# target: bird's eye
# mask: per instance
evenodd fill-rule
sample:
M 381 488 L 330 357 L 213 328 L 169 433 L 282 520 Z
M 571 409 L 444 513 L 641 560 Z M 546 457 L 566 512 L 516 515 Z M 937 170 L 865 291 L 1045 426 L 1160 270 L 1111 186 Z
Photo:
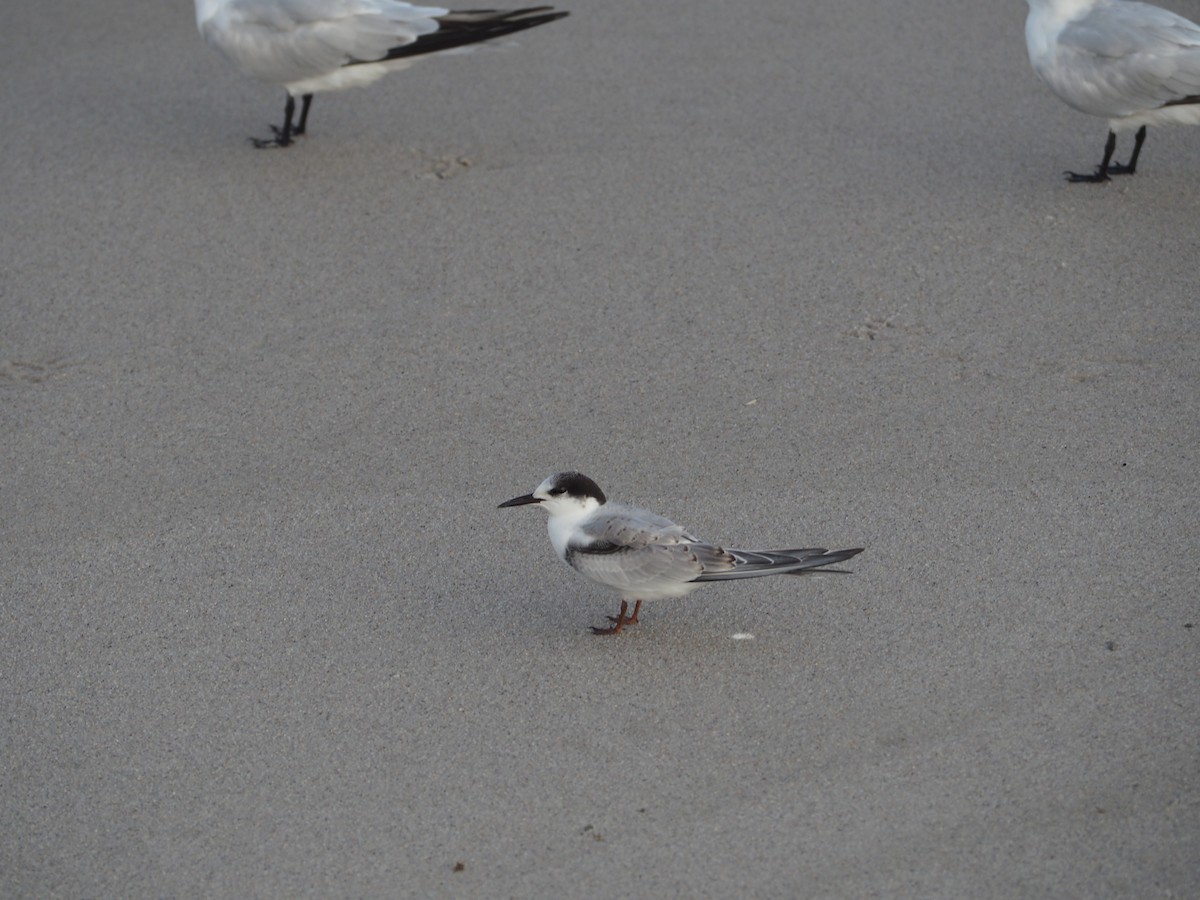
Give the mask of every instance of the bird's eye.
M 565 493 L 565 489 L 559 487 L 549 489 L 548 493 L 552 496 L 556 496 L 561 495 Z

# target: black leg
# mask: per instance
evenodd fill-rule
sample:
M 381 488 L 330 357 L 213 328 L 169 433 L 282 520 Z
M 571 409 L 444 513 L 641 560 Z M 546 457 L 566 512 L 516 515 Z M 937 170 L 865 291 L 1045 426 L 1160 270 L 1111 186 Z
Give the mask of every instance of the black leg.
M 1114 132 L 1110 130 L 1108 136 L 1102 161 L 1093 174 L 1089 175 L 1071 172 L 1066 172 L 1068 180 L 1073 183 L 1083 182 L 1094 183 L 1109 181 L 1109 165 L 1113 154 L 1115 150 L 1116 136 Z
M 285 121 L 282 129 L 272 125 L 271 128 L 275 135 L 274 139 L 262 139 L 250 138 L 251 144 L 260 149 L 278 147 L 287 147 L 292 143 L 293 121 L 295 106 L 294 98 L 289 93 L 285 108 Z
M 1146 126 L 1142 125 L 1136 133 L 1135 140 L 1135 145 L 1128 164 L 1123 165 L 1118 163 L 1109 167 L 1109 174 L 1124 174 L 1131 175 L 1135 174 L 1136 166 L 1141 149 L 1146 137 Z
M 306 124 L 310 106 L 314 95 L 310 93 L 302 96 L 302 105 L 300 117 L 297 125 L 293 131 L 294 137 L 306 134 Z

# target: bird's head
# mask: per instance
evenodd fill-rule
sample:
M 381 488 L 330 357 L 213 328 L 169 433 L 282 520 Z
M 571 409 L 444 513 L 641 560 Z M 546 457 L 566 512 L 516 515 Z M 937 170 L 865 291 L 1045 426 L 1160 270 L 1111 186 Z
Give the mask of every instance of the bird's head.
M 545 479 L 532 493 L 513 498 L 500 504 L 498 508 L 502 508 L 533 504 L 539 504 L 552 516 L 585 514 L 605 504 L 606 498 L 599 486 L 591 479 L 577 472 L 565 472 L 555 474 Z

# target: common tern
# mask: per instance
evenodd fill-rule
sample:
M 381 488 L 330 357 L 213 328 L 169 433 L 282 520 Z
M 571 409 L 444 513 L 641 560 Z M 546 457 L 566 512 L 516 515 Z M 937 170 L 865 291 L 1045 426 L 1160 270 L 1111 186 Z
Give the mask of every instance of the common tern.
M 547 478 L 532 492 L 498 504 L 500 508 L 539 504 L 549 513 L 548 526 L 550 540 L 559 558 L 585 577 L 621 593 L 621 606 L 610 627 L 592 629 L 595 634 L 618 634 L 627 625 L 637 623 L 643 600 L 682 596 L 708 582 L 781 574 L 802 574 L 813 569 L 844 561 L 862 552 L 862 548 L 834 551 L 818 548 L 758 551 L 726 549 L 699 539 L 670 520 L 640 508 L 610 502 L 594 480 L 577 472 L 561 472 Z M 629 615 L 630 600 L 635 604 Z
M 569 13 L 542 6 L 515 10 L 476 10 L 456 12 L 444 8 L 416 6 L 396 0 L 195 0 L 197 25 L 204 38 L 246 74 L 267 83 L 284 86 L 288 93 L 283 128 L 271 126 L 275 136 L 267 140 L 251 139 L 255 147 L 285 147 L 306 131 L 307 119 L 314 93 L 368 85 L 390 72 L 406 68 L 419 57 L 509 35 L 565 17 Z M 296 96 L 303 101 L 299 118 L 293 125 Z
M 1125 0 L 1027 0 L 1026 43 L 1032 67 L 1061 100 L 1077 110 L 1109 120 L 1109 130 L 1102 161 L 1091 174 L 1065 173 L 1071 182 L 1105 182 L 1114 174 L 1134 174 L 1148 125 L 1200 124 L 1200 26 L 1168 10 L 1144 3 Z M 1133 151 L 1127 164 L 1111 163 L 1118 132 L 1137 128 Z

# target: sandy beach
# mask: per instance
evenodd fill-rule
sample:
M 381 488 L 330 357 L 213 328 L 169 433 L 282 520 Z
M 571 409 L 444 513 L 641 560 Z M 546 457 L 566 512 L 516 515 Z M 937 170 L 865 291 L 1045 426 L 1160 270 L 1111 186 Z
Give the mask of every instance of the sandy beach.
M 244 78 L 199 39 L 190 3 L 18 4 L 0 37 L 7 102 L 0 104 L 0 293 L 0 658 L 3 662 L 0 895 L 13 898 L 338 897 L 1180 898 L 1200 895 L 1200 467 L 1200 128 L 1152 130 L 1134 178 L 1071 186 L 1061 173 L 1098 163 L 1107 124 L 1063 106 L 1031 71 L 1024 46 L 1025 3 L 711 2 L 565 2 L 570 18 L 521 34 L 510 48 L 430 60 L 366 89 L 316 96 L 307 135 L 287 150 L 257 151 L 246 141 L 281 119 L 283 91 Z M 608 491 L 732 547 L 866 547 L 847 575 L 754 579 L 647 604 L 638 625 L 611 639 L 589 633 L 619 601 L 556 560 L 539 510 L 495 508 L 562 469 L 582 470 Z M 1171 10 L 1200 21 L 1198 0 L 1173 0 Z

